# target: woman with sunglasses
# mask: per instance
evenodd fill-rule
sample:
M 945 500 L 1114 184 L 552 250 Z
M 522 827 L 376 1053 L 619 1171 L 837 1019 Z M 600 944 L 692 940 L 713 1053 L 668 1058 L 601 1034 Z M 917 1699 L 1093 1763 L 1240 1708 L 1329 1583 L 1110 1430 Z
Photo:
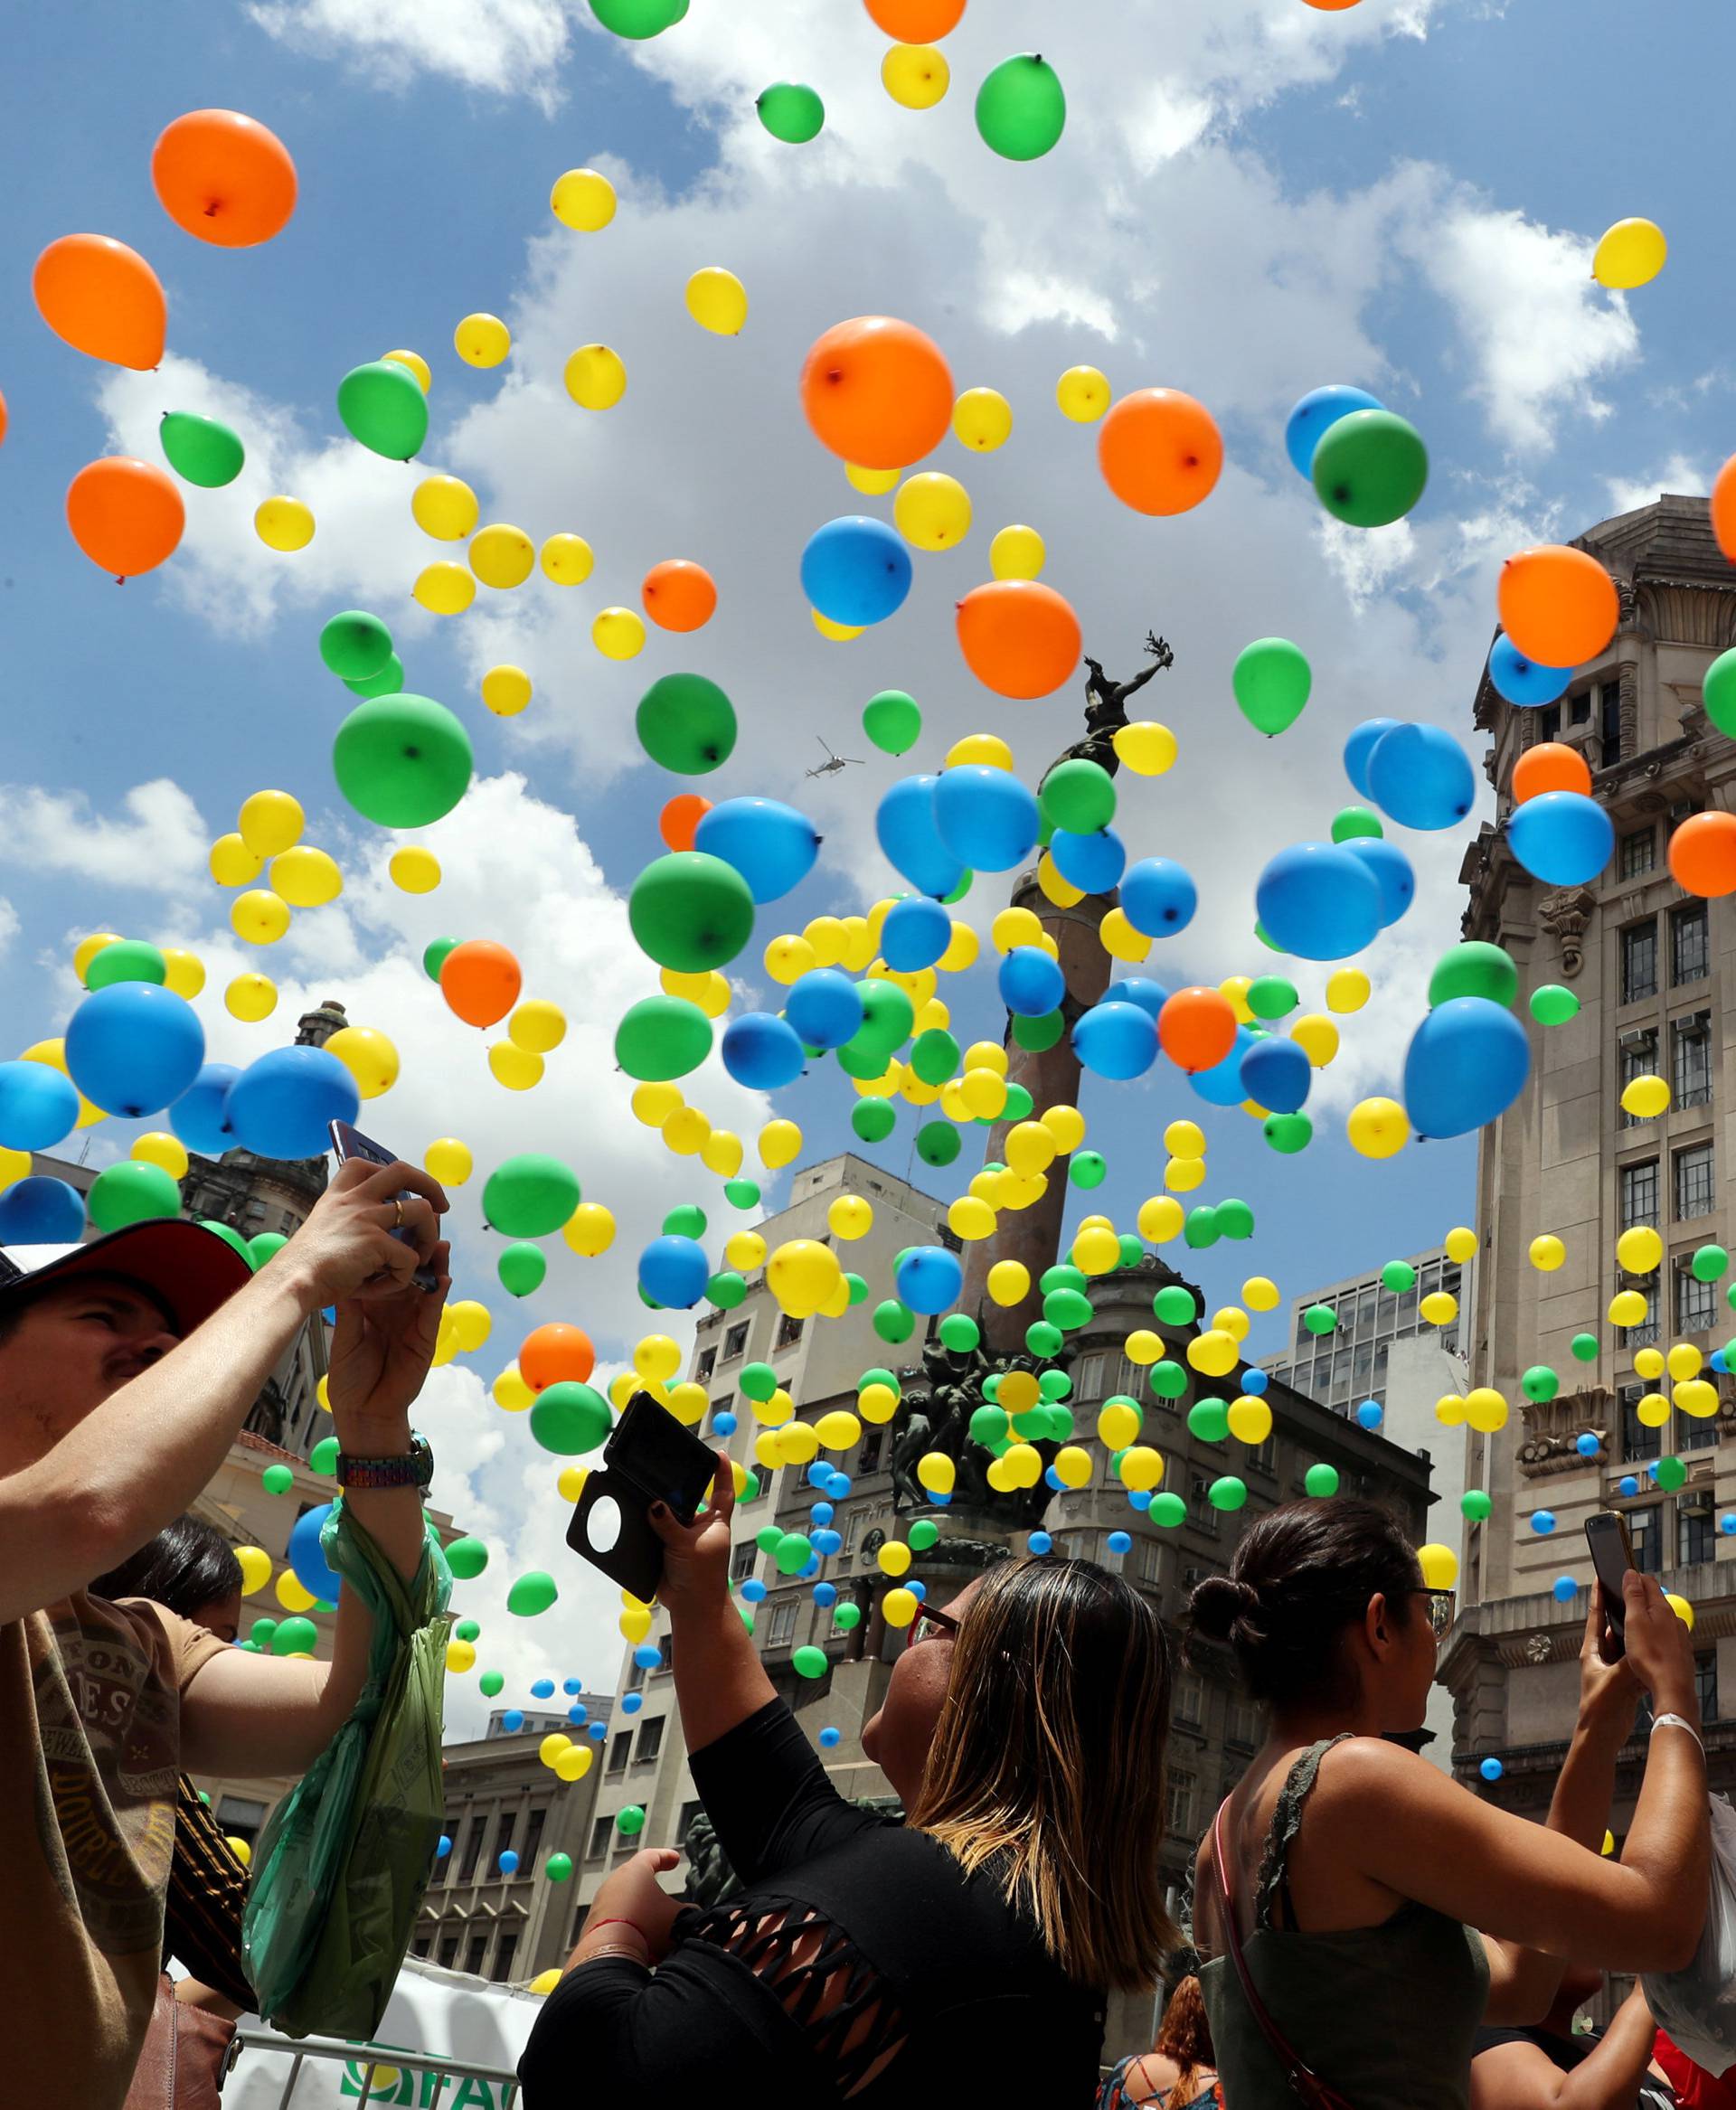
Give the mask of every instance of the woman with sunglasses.
M 1406 1744 L 1420 1726 L 1436 1665 L 1436 1628 L 1451 1615 L 1423 1587 L 1415 1557 L 1396 1521 L 1372 1502 L 1339 1498 L 1291 1502 L 1255 1521 L 1238 1545 L 1228 1576 L 1206 1578 L 1191 1599 L 1194 1634 L 1229 1643 L 1249 1691 L 1270 1709 L 1266 1740 L 1201 1846 L 1195 1870 L 1195 1940 L 1217 1955 L 1200 1973 L 1226 2100 L 1241 2110 L 1293 2110 L 1297 2099 L 1360 2110 L 1466 2110 L 1478 2023 L 1536 2021 L 1552 2002 L 1564 1960 L 1633 1973 L 1675 1970 L 1694 1955 L 1709 1891 L 1707 1791 L 1691 1644 L 1654 1578 L 1629 1572 L 1624 1581 L 1625 1656 L 1610 1663 L 1601 1599 L 1595 1595 L 1580 1655 L 1579 1718 L 1544 1827 L 1509 1814 L 1457 1784 Z M 1640 1799 L 1619 1860 L 1599 1855 L 1619 1750 L 1631 1734 L 1642 1690 L 1656 1709 Z
M 1006 1561 L 913 1624 L 863 1740 L 909 1813 L 901 1825 L 844 1803 L 769 1679 L 728 1591 L 732 1479 L 723 1459 L 709 1510 L 691 1530 L 653 1511 L 666 1555 L 660 1599 L 671 1616 L 675 1681 L 695 1785 L 744 1889 L 741 1898 L 702 1914 L 681 1907 L 656 1880 L 679 1856 L 642 1851 L 602 1885 L 561 1983 L 547 1998 L 519 2068 L 526 2110 L 564 2110 L 579 2081 L 604 2100 L 746 2100 L 879 2105 L 912 2099 L 1022 2101 L 1088 2110 L 1097 2086 L 1107 1989 L 1150 1985 L 1174 1937 L 1158 1870 L 1170 1677 L 1165 1632 L 1153 1606 L 1127 1583 L 1086 1561 Z

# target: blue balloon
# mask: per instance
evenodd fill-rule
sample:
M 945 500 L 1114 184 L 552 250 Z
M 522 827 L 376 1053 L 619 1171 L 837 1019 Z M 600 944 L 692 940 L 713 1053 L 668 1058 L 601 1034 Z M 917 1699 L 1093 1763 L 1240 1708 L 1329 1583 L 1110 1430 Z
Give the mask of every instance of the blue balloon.
M 1594 1433 L 1586 1430 L 1576 1438 L 1576 1450 L 1580 1455 L 1586 1457 L 1596 1457 L 1601 1449 L 1601 1439 Z
M 851 1493 L 853 1484 L 849 1475 L 841 1470 L 835 1470 L 830 1474 L 825 1485 L 825 1491 L 835 1501 L 842 1501 Z
M 1131 1550 L 1132 1540 L 1130 1534 L 1123 1531 L 1114 1531 L 1108 1535 L 1107 1546 L 1109 1552 L 1116 1555 L 1124 1555 Z
M 1108 1000 L 1135 1004 L 1146 1012 L 1155 1022 L 1172 992 L 1150 977 L 1129 976 L 1111 984 Z
M 576 1695 L 582 1691 L 582 1681 L 575 1677 L 570 1677 L 562 1681 L 562 1691 L 568 1695 Z
M 776 800 L 760 797 L 739 797 L 719 803 L 701 818 L 694 834 L 694 849 L 727 862 L 746 880 L 755 903 L 769 903 L 792 890 L 813 869 L 821 840 L 811 821 L 792 806 Z
M 908 547 L 893 527 L 869 516 L 843 516 L 825 524 L 809 538 L 799 564 L 802 589 L 809 603 L 833 622 L 855 626 L 872 626 L 892 615 L 903 603 L 911 585 L 912 564 Z
M 553 1679 L 545 1677 L 534 1681 L 530 1687 L 532 1696 L 543 1699 L 552 1698 L 555 1690 Z
M 1058 963 L 1038 946 L 1019 946 L 1009 950 L 1001 962 L 997 979 L 1000 997 L 1006 1009 L 1015 1016 L 1043 1017 L 1060 1007 L 1065 994 L 1065 974 Z
M 767 1585 L 757 1578 L 750 1578 L 740 1586 L 738 1594 L 745 1601 L 751 1604 L 761 1602 L 767 1593 Z
M 646 1643 L 635 1647 L 632 1653 L 632 1660 L 636 1666 L 643 1670 L 653 1670 L 661 1663 L 661 1653 L 657 1646 Z
M 952 920 L 938 901 L 921 895 L 897 901 L 887 913 L 882 926 L 880 952 L 888 967 L 897 972 L 913 973 L 936 965 L 952 940 Z
M 589 1709 L 584 1703 L 574 1703 L 568 1710 L 567 1718 L 571 1725 L 577 1727 L 583 1727 L 589 1719 Z
M 1482 997 L 1452 998 L 1427 1013 L 1413 1033 L 1405 1060 L 1401 1100 L 1419 1135 L 1442 1139 L 1467 1134 L 1495 1119 L 1517 1097 L 1528 1077 L 1531 1057 L 1525 1028 L 1504 1004 Z
M 19 1180 L 0 1193 L 0 1245 L 75 1244 L 82 1238 L 85 1226 L 85 1207 L 82 1196 L 70 1183 L 46 1175 L 32 1175 Z M 146 986 L 142 984 L 116 984 L 119 986 Z
M 21 1060 L 0 1063 L 0 1145 L 16 1151 L 43 1151 L 61 1142 L 75 1128 L 80 1114 L 79 1091 L 65 1075 L 45 1063 Z
M 334 1507 L 329 1502 L 307 1510 L 297 1519 L 288 1537 L 287 1559 L 297 1580 L 314 1597 L 335 1604 L 339 1595 L 340 1578 L 328 1564 L 320 1543 L 320 1533 Z
M 816 968 L 804 974 L 789 985 L 785 1002 L 785 1016 L 807 1047 L 826 1050 L 840 1046 L 854 1037 L 862 1023 L 864 1007 L 858 985 L 838 970 Z
M 1127 870 L 1120 882 L 1120 905 L 1127 920 L 1142 935 L 1155 938 L 1175 935 L 1188 926 L 1197 908 L 1197 888 L 1186 869 L 1172 860 L 1156 857 L 1138 861 Z
M 1056 828 L 1048 846 L 1056 868 L 1068 883 L 1089 894 L 1106 892 L 1117 885 L 1126 866 L 1126 847 L 1112 829 L 1105 828 L 1091 834 L 1078 834 Z
M 1241 1064 L 1260 1038 L 1246 1026 L 1240 1026 L 1230 1051 L 1216 1064 L 1204 1070 L 1189 1074 L 1188 1082 L 1198 1097 L 1212 1105 L 1226 1107 L 1240 1106 L 1247 1096 L 1241 1082 Z
M 738 1418 L 733 1413 L 723 1411 L 714 1414 L 712 1420 L 713 1430 L 719 1435 L 727 1437 L 734 1434 L 739 1425 Z
M 936 776 L 909 777 L 895 783 L 881 798 L 875 815 L 876 838 L 887 860 L 918 891 L 940 899 L 953 892 L 967 869 L 944 843 L 938 832 L 935 818 Z
M 927 1316 L 946 1311 L 957 1301 L 963 1286 L 963 1266 L 958 1257 L 943 1247 L 920 1247 L 907 1253 L 896 1270 L 894 1279 L 897 1296 L 911 1312 Z
M 1414 871 L 1408 858 L 1397 845 L 1382 838 L 1360 837 L 1348 840 L 1342 847 L 1365 865 L 1374 876 L 1382 895 L 1382 928 L 1389 927 L 1403 916 L 1414 900 L 1416 888 Z
M 1623 1497 L 1630 1499 L 1637 1495 L 1639 1489 L 1639 1484 L 1637 1475 L 1626 1474 L 1618 1483 L 1618 1491 Z
M 1562 1575 L 1556 1578 L 1552 1586 L 1552 1594 L 1556 1601 L 1562 1603 L 1570 1602 L 1577 1594 L 1579 1586 L 1571 1575 Z
M 620 1703 L 623 1713 L 629 1714 L 637 1713 L 643 1707 L 643 1695 L 637 1692 L 630 1692 L 623 1696 Z M 595 1734 L 601 1729 L 606 1729 L 606 1724 L 593 1725 L 590 1733 Z
M 1343 758 L 1346 776 L 1361 797 L 1367 799 L 1373 797 L 1367 777 L 1368 763 L 1374 748 L 1384 735 L 1397 727 L 1400 721 L 1388 718 L 1376 718 L 1359 724 L 1346 739 Z
M 1114 1000 L 1111 996 L 1084 1013 L 1073 1027 L 1071 1040 L 1081 1064 L 1098 1075 L 1118 1081 L 1130 1080 L 1149 1070 L 1158 1050 L 1156 1020 L 1141 1005 Z
M 586 1727 L 586 1734 L 589 1738 L 600 1744 L 608 1738 L 609 1727 L 607 1719 L 589 1723 Z
M 1538 1535 L 1550 1535 L 1556 1530 L 1557 1519 L 1553 1512 L 1544 1509 L 1539 1509 L 1532 1512 L 1530 1521 L 1532 1530 Z
M 1370 1399 L 1360 1403 L 1355 1409 L 1356 1418 L 1359 1425 L 1365 1429 L 1374 1430 L 1379 1428 L 1383 1419 L 1383 1409 L 1379 1402 Z
M 665 1308 L 689 1308 L 703 1296 L 712 1271 L 704 1249 L 696 1240 L 678 1235 L 664 1235 L 648 1243 L 639 1258 L 638 1280 L 647 1295 Z
M 214 1158 L 235 1145 L 236 1139 L 228 1119 L 227 1091 L 241 1073 L 237 1066 L 212 1061 L 202 1066 L 190 1087 L 168 1108 L 169 1127 L 190 1150 Z
M 810 1512 L 811 1521 L 816 1526 L 824 1527 L 831 1525 L 835 1514 L 835 1507 L 830 1502 L 821 1501 L 813 1504 Z M 827 1478 L 830 1470 L 828 1466 Z
M 1295 1041 L 1274 1034 L 1256 1041 L 1241 1060 L 1238 1075 L 1242 1088 L 1238 1098 L 1250 1098 L 1274 1114 L 1299 1112 L 1307 1098 L 1312 1081 L 1313 1067 L 1305 1050 Z
M 934 795 L 934 822 L 945 846 L 968 868 L 986 871 L 1010 871 L 1023 863 L 1039 839 L 1041 818 L 1036 796 L 1010 771 L 989 766 L 952 766 L 942 770 Z
M 1128 1504 L 1142 1513 L 1150 1511 L 1153 1498 L 1153 1490 L 1130 1490 L 1127 1495 Z
M 1285 447 L 1293 466 L 1305 479 L 1311 479 L 1313 457 L 1321 436 L 1341 418 L 1357 410 L 1385 408 L 1379 400 L 1364 391 L 1346 384 L 1333 384 L 1315 389 L 1301 398 L 1290 411 L 1285 429 Z
M 1479 1773 L 1483 1779 L 1489 1782 L 1499 1780 L 1503 1776 L 1505 1769 L 1502 1762 L 1497 1758 L 1491 1757 L 1482 1760 L 1479 1765 Z
M 1268 1389 L 1270 1381 L 1269 1372 L 1256 1367 L 1250 1367 L 1243 1371 L 1241 1379 L 1241 1389 L 1247 1395 L 1257 1397 L 1263 1395 Z
M 524 1727 L 524 1716 L 523 1710 L 514 1708 L 504 1710 L 501 1718 L 503 1729 L 514 1733 Z
M 520 1864 L 520 1857 L 514 1850 L 509 1848 L 502 1850 L 498 1857 L 498 1866 L 502 1874 L 509 1877 L 516 1873 Z
M 240 1146 L 260 1155 L 288 1160 L 321 1156 L 329 1147 L 329 1126 L 335 1120 L 354 1123 L 360 1107 L 360 1094 L 351 1071 L 335 1057 L 320 1048 L 294 1045 L 270 1050 L 245 1069 L 231 1087 L 226 1100 L 227 1118 Z
M 1516 805 L 1505 824 L 1510 845 L 1520 863 L 1533 876 L 1555 886 L 1588 885 L 1605 869 L 1614 851 L 1614 827 L 1605 809 L 1586 794 L 1562 790 L 1543 793 Z
M 1524 656 L 1505 634 L 1498 636 L 1490 652 L 1487 671 L 1492 684 L 1507 702 L 1518 707 L 1538 707 L 1557 700 L 1567 691 L 1573 669 L 1542 665 Z
M 1437 831 L 1455 826 L 1471 814 L 1477 795 L 1472 764 L 1458 740 L 1442 728 L 1425 724 L 1400 724 L 1376 742 L 1367 764 L 1369 795 L 1393 821 L 1420 831 Z
M 834 1529 L 819 1526 L 813 1532 L 811 1541 L 816 1551 L 827 1559 L 835 1555 L 842 1550 L 842 1534 Z
M 108 1113 L 135 1119 L 157 1112 L 183 1095 L 196 1077 L 204 1058 L 204 1035 L 197 1017 L 185 1001 L 161 984 L 126 981 L 86 995 L 71 1017 L 63 1048 L 71 1079 L 88 1098 Z
M 786 1020 L 766 1013 L 748 1013 L 730 1022 L 722 1038 L 721 1053 L 724 1067 L 732 1079 L 755 1090 L 775 1090 L 791 1083 L 803 1073 L 807 1059 L 801 1037 Z
M 1027 1550 L 1033 1556 L 1041 1557 L 1046 1555 L 1052 1550 L 1053 1543 L 1052 1536 L 1041 1529 L 1027 1533 Z
M 836 1747 L 841 1741 L 841 1732 L 837 1728 L 829 1726 L 820 1729 L 817 1741 L 822 1747 L 830 1748 Z M 817 1600 L 819 1589 L 829 1586 L 816 1586 L 816 1597 Z M 832 1598 L 826 1599 L 827 1604 L 835 1600 L 835 1591 Z
M 436 1855 L 437 1860 L 443 1860 L 451 1852 L 452 1840 L 445 1834 L 440 1834 L 437 1842 Z
M 1279 948 L 1306 959 L 1324 961 L 1345 958 L 1367 947 L 1382 925 L 1383 905 L 1382 889 L 1370 867 L 1341 845 L 1307 842 L 1286 848 L 1269 861 L 1256 881 L 1256 910 L 1264 930 Z

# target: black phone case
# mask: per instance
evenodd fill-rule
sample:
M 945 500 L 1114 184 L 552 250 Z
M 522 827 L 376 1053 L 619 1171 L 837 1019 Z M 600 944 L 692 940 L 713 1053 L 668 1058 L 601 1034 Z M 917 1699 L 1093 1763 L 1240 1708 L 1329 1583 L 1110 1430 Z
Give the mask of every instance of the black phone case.
M 649 1396 L 640 1392 L 632 1398 L 604 1447 L 601 1467 L 590 1471 L 566 1534 L 570 1548 L 633 1595 L 647 1602 L 656 1595 L 663 1573 L 664 1547 L 647 1513 L 654 1500 L 665 1500 L 684 1525 L 691 1523 L 712 1483 L 716 1462 L 704 1445 Z M 659 1417 L 663 1448 L 678 1457 L 677 1436 L 691 1453 L 678 1461 L 689 1476 L 683 1486 L 653 1485 L 644 1462 L 641 1437 L 646 1415 Z M 591 1543 L 588 1526 L 591 1512 L 605 1497 L 614 1500 L 620 1515 L 619 1531 L 612 1544 L 601 1550 Z
M 1625 1654 L 1625 1603 L 1619 1572 L 1613 1581 L 1603 1575 L 1599 1555 L 1599 1542 L 1618 1547 L 1622 1555 L 1622 1570 L 1631 1566 L 1631 1545 L 1625 1534 L 1609 1530 L 1593 1531 L 1593 1520 L 1587 1519 L 1588 1549 L 1592 1557 L 1594 1572 L 1604 1586 L 1604 1615 L 1614 1653 L 1603 1656 L 1606 1662 L 1619 1661 Z M 1605 1654 L 1600 1638 L 1599 1655 Z

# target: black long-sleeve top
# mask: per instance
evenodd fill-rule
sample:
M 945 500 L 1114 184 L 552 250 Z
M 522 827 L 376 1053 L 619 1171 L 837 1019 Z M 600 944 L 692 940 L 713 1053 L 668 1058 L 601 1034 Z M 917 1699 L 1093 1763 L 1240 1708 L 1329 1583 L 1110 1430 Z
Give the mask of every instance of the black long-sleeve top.
M 1104 1995 L 1070 1982 L 1044 1950 L 1033 1923 L 1008 1902 L 991 1871 L 969 1877 L 933 1838 L 844 1803 L 783 1701 L 774 1700 L 690 1759 L 695 1784 L 745 1892 L 731 1905 L 681 1916 L 672 1953 L 654 1973 L 623 1957 L 605 1957 L 572 1969 L 546 2000 L 519 2066 L 525 2110 L 568 2110 L 578 2085 L 608 2102 L 786 2101 L 878 2109 L 920 2088 L 927 2100 L 1022 2101 L 1057 2110 L 1092 2103 L 1101 2048 Z M 843 1973 L 844 2000 L 816 2015 L 824 1989 Z

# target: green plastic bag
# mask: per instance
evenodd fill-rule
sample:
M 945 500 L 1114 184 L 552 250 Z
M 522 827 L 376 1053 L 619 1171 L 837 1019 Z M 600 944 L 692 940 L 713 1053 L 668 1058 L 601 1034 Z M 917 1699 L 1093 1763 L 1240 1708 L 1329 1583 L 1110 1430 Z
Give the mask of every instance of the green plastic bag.
M 242 1944 L 260 2013 L 285 2035 L 369 2039 L 381 2021 L 410 1939 L 416 1915 L 431 1873 L 444 1813 L 440 1752 L 451 1572 L 431 1529 L 415 1580 L 408 1587 L 363 1527 L 344 1514 L 341 1495 L 320 1536 L 326 1560 L 374 1615 L 368 1673 L 355 1707 L 327 1748 L 272 1813 L 254 1851 L 254 1875 L 243 1919 Z

